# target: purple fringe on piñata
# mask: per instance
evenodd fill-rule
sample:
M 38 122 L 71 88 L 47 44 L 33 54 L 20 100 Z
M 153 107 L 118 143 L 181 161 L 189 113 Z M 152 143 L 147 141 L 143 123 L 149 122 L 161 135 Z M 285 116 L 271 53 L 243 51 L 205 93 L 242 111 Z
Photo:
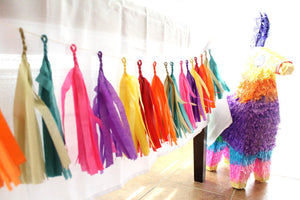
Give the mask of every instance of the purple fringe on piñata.
M 251 155 L 255 155 L 262 151 L 265 152 L 272 150 L 275 146 L 275 137 L 278 129 L 278 125 L 280 121 L 279 110 L 279 105 L 278 100 L 273 102 L 267 102 L 263 99 L 256 101 L 250 101 L 246 103 L 241 103 L 235 98 L 235 94 L 227 97 L 228 102 L 232 117 L 233 122 L 222 134 L 223 140 L 227 142 L 234 150 L 246 156 Z

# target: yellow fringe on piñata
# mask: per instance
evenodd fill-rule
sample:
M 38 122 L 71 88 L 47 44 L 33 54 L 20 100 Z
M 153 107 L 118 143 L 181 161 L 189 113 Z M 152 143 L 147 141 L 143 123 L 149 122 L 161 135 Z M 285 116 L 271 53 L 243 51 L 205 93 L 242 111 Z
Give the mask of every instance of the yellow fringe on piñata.
M 237 96 L 240 102 L 245 103 L 251 100 L 257 101 L 264 97 L 266 102 L 274 101 L 277 100 L 276 77 L 275 71 L 277 64 L 287 59 L 274 52 L 266 48 L 260 48 L 260 50 L 252 56 L 251 56 L 247 62 L 247 68 L 243 75 L 243 79 L 238 88 L 237 92 Z M 259 66 L 256 66 L 254 61 L 257 56 L 264 56 L 264 60 L 268 61 Z

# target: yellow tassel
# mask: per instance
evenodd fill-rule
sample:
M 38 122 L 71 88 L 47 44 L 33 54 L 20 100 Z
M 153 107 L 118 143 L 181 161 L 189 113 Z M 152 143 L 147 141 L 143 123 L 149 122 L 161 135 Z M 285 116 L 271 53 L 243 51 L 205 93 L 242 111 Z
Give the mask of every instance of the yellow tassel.
M 129 124 L 134 144 L 137 151 L 142 150 L 141 151 L 144 155 L 148 155 L 149 153 L 149 146 L 147 140 L 146 134 L 146 130 L 140 109 L 141 98 L 138 79 L 133 76 L 130 76 L 126 71 L 126 59 L 122 57 L 122 61 L 124 65 L 124 73 L 121 79 L 120 84 L 119 96 L 124 106 L 126 114 Z

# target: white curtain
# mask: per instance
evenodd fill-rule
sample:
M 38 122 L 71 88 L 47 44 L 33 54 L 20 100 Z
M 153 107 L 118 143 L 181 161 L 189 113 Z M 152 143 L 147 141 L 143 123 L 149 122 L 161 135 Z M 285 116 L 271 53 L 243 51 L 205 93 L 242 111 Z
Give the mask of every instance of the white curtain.
M 77 55 L 79 64 L 85 80 L 90 100 L 94 98 L 94 93 L 93 89 L 96 84 L 99 66 L 97 51 L 102 50 L 104 72 L 107 78 L 118 92 L 119 84 L 123 71 L 121 59 L 124 55 L 127 59 L 127 70 L 131 75 L 138 76 L 138 72 L 136 63 L 139 58 L 143 61 L 142 70 L 145 77 L 150 81 L 153 75 L 152 63 L 155 59 L 158 63 L 157 72 L 159 77 L 164 80 L 166 73 L 163 65 L 164 61 L 175 63 L 175 74 L 178 78 L 179 66 L 179 61 L 200 56 L 208 41 L 222 76 L 234 92 L 239 81 L 252 36 L 255 19 L 260 11 L 267 12 L 271 24 L 270 35 L 266 42 L 266 46 L 286 57 L 294 63 L 296 68 L 294 74 L 288 77 L 278 77 L 278 90 L 280 103 L 281 125 L 274 154 L 273 165 L 279 166 L 283 162 L 287 164 L 270 172 L 275 174 L 287 168 L 285 175 L 300 178 L 300 172 L 293 168 L 300 165 L 298 157 L 298 145 L 300 138 L 297 125 L 300 111 L 298 102 L 299 96 L 298 89 L 300 77 L 298 70 L 299 61 L 300 32 L 297 19 L 300 19 L 296 2 L 290 1 L 251 1 L 247 2 L 234 0 L 224 1 L 201 1 L 183 0 L 175 1 L 167 0 L 163 1 L 155 0 L 150 1 L 108 0 L 77 1 L 65 0 L 38 1 L 32 0 L 23 1 L 17 0 L 0 0 L 0 107 L 11 128 L 13 127 L 12 120 L 13 103 L 17 72 L 21 57 L 22 47 L 18 27 L 23 27 L 28 48 L 28 59 L 31 66 L 33 79 L 37 76 L 42 61 L 43 47 L 40 37 L 41 33 L 48 36 L 48 53 L 53 72 L 55 92 L 60 109 L 60 88 L 67 73 L 73 66 L 73 60 L 69 45 L 73 43 L 77 45 L 78 49 Z M 71 169 L 73 174 L 73 179 L 65 181 L 62 177 L 50 179 L 39 185 L 20 185 L 10 192 L 5 188 L 0 188 L 0 199 L 69 199 L 92 199 L 120 187 L 131 178 L 149 170 L 157 156 L 163 155 L 183 145 L 195 135 L 188 135 L 187 139 L 182 139 L 177 147 L 164 146 L 159 152 L 151 152 L 150 156 L 139 158 L 136 162 L 125 159 L 116 159 L 115 164 L 99 175 L 91 176 L 81 172 L 79 165 L 75 163 L 77 154 L 76 141 L 72 134 L 75 130 L 72 96 L 70 92 L 67 96 L 66 140 L 72 161 Z M 199 124 L 199 131 L 206 124 Z

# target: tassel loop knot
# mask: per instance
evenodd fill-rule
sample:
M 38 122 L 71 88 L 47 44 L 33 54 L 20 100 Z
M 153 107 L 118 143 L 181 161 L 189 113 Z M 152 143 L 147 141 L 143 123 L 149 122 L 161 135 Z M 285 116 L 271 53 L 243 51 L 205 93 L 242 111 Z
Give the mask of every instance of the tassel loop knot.
M 25 56 L 26 56 L 27 47 L 25 42 L 25 38 L 23 29 L 20 27 L 19 30 L 21 37 L 23 46 L 23 50 L 22 55 Z
M 102 51 L 98 51 L 97 55 L 98 55 L 99 60 L 100 64 L 100 70 L 104 71 L 103 70 L 103 66 L 102 57 L 102 54 L 103 56 Z
M 126 73 L 126 58 L 124 56 L 121 60 L 123 64 L 124 68 L 124 73 Z
M 182 68 L 183 62 L 181 59 L 180 64 L 181 68 L 181 72 L 183 72 L 183 66 Z
M 156 66 L 157 64 L 155 60 L 153 63 L 153 68 L 155 76 L 156 74 Z
M 141 75 L 142 75 L 141 69 L 142 61 L 140 60 L 139 59 L 137 63 L 138 67 L 140 76 Z
M 189 70 L 188 67 L 188 62 L 189 64 L 188 60 L 186 60 L 186 64 L 187 72 Z
M 174 63 L 172 62 L 170 62 L 171 68 L 171 76 L 173 74 L 174 68 Z
M 168 63 L 166 62 L 164 62 L 164 64 L 166 71 L 166 72 L 169 77 L 169 73 L 167 67 Z
M 72 44 L 70 47 L 71 50 L 73 54 L 73 59 L 76 67 L 77 65 L 78 67 L 78 63 L 76 54 L 77 48 L 75 44 Z
M 41 34 L 41 39 L 43 43 L 44 47 L 44 53 L 46 56 L 47 52 L 47 43 L 48 39 L 46 35 L 44 33 L 42 36 Z

